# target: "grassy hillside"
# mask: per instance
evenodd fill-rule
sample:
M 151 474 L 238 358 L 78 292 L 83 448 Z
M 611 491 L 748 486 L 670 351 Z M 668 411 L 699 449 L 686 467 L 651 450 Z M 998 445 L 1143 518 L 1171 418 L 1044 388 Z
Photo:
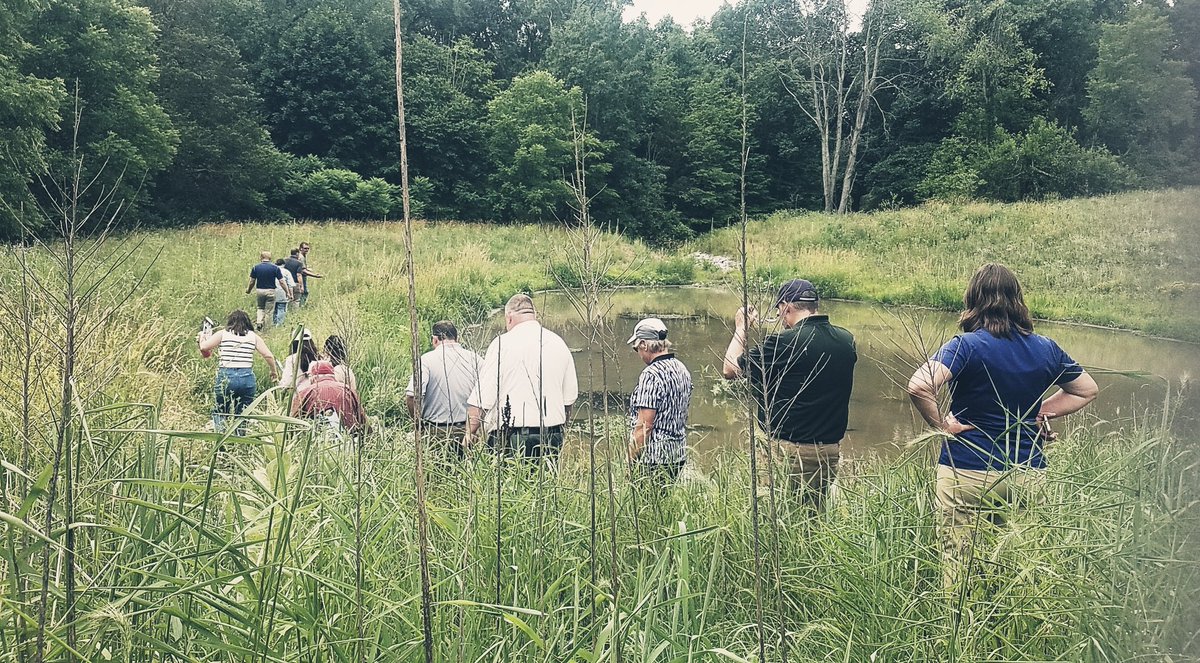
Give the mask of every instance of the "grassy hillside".
M 1200 189 L 1192 188 L 1040 203 L 1004 204 L 974 203 L 964 204 L 932 203 L 911 209 L 836 217 L 820 214 L 778 214 L 752 225 L 749 247 L 751 274 L 773 281 L 799 273 L 817 282 L 828 295 L 853 299 L 923 305 L 958 310 L 967 278 L 981 262 L 1000 261 L 1015 269 L 1026 287 L 1027 299 L 1037 317 L 1123 327 L 1188 340 L 1200 340 L 1195 322 L 1200 315 Z M 738 245 L 738 229 L 727 229 L 697 240 L 691 246 L 710 253 L 734 254 Z
M 997 259 L 1013 266 L 1024 281 L 1030 303 L 1038 317 L 1112 325 L 1200 341 L 1200 261 L 1195 250 L 1200 234 L 1200 188 L 1035 204 L 933 204 L 913 209 L 836 217 L 817 214 L 776 214 L 749 227 L 749 271 L 756 282 L 773 284 L 800 274 L 818 283 L 827 296 L 958 309 L 967 278 L 980 263 Z M 313 243 L 312 266 L 327 276 L 316 283 L 309 307 L 288 317 L 288 327 L 304 322 L 320 338 L 335 332 L 349 338 L 356 365 L 365 367 L 364 397 L 373 412 L 399 412 L 408 371 L 407 302 L 401 226 L 377 223 L 280 225 L 222 224 L 143 234 L 130 239 L 143 242 L 126 268 L 107 280 L 105 294 L 114 301 L 133 292 L 132 315 L 113 320 L 111 332 L 128 345 L 126 355 L 112 358 L 96 347 L 93 362 L 103 362 L 116 390 L 144 402 L 163 402 L 163 420 L 174 425 L 200 425 L 210 398 L 212 363 L 199 359 L 191 342 L 200 319 L 207 314 L 221 321 L 232 308 L 254 306 L 244 291 L 247 271 L 264 248 L 280 255 L 303 240 Z M 515 291 L 546 288 L 577 281 L 578 237 L 562 227 L 419 224 L 416 239 L 419 313 L 424 324 L 442 318 L 475 323 Z M 697 251 L 736 257 L 738 232 L 731 227 L 672 250 L 656 250 L 618 236 L 604 235 L 599 252 L 613 284 L 736 283 L 737 274 L 698 264 L 689 256 Z M 276 354 L 284 355 L 289 329 L 267 334 Z M 0 271 L 0 284 L 11 294 L 16 279 L 11 262 Z M 10 363 L 1 373 L 19 368 Z

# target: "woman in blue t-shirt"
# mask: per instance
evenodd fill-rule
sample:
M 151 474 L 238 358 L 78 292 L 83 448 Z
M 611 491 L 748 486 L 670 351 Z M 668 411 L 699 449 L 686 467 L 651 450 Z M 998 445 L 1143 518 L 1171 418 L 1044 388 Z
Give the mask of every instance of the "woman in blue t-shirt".
M 948 556 L 963 558 L 970 553 L 969 541 L 978 515 L 1026 498 L 1040 479 L 1045 463 L 1043 443 L 1054 437 L 1047 424 L 1050 419 L 1074 413 L 1096 398 L 1098 386 L 1086 371 L 1049 338 L 1034 333 L 1032 320 L 1016 276 L 1006 266 L 990 263 L 978 268 L 967 288 L 959 324 L 963 333 L 953 338 L 913 374 L 906 389 L 925 421 L 945 433 L 937 471 L 937 500 L 942 521 L 943 541 Z M 940 389 L 949 383 L 950 409 L 943 413 L 937 399 Z M 953 565 L 948 565 L 946 581 L 954 582 Z M 1057 391 L 1043 401 L 1045 391 L 1057 385 Z

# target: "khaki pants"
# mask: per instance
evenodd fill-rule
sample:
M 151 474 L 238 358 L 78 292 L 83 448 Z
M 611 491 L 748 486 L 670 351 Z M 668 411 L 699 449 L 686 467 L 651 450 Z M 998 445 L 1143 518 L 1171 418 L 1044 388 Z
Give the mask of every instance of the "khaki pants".
M 970 562 L 976 540 L 984 532 L 1004 525 L 1004 517 L 1012 508 L 1038 501 L 1044 478 L 1044 471 L 1030 468 L 1017 468 L 1006 471 L 964 470 L 938 464 L 936 478 L 936 497 L 939 513 L 939 526 L 944 558 L 944 582 L 948 590 L 956 583 L 965 566 Z
M 831 485 L 836 478 L 841 449 L 840 443 L 824 444 L 808 444 L 766 439 L 757 450 L 757 470 L 760 492 L 768 490 L 773 484 L 774 477 L 771 472 L 773 465 L 776 474 L 781 472 L 786 476 L 789 489 L 805 503 L 819 510 L 824 506 L 829 497 Z M 772 457 L 767 457 L 768 451 Z
M 464 458 L 464 449 L 462 445 L 462 441 L 466 428 L 466 424 L 441 424 L 430 422 L 423 422 L 422 426 L 427 448 L 434 450 L 444 458 L 456 460 Z

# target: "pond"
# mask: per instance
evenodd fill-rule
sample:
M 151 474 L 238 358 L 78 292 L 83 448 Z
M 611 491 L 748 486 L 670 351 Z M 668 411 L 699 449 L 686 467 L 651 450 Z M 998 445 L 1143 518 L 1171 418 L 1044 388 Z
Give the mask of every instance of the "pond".
M 606 326 L 599 344 L 588 341 L 594 334 L 568 296 L 560 292 L 539 293 L 535 298 L 544 326 L 562 335 L 574 352 L 581 393 L 576 421 L 599 413 L 607 396 L 611 413 L 624 414 L 630 392 L 644 364 L 624 342 L 639 318 L 653 316 L 665 319 L 676 354 L 693 373 L 694 391 L 689 420 L 689 446 L 700 455 L 743 443 L 748 415 L 738 391 L 720 377 L 721 360 L 732 333 L 732 315 L 741 304 L 741 293 L 709 288 L 619 289 L 602 295 Z M 1088 425 L 1108 432 L 1162 420 L 1166 409 L 1172 430 L 1181 437 L 1194 437 L 1200 430 L 1200 390 L 1190 383 L 1200 372 L 1200 346 L 1101 328 L 1041 322 L 1035 329 L 1055 340 L 1094 375 L 1102 391 L 1090 407 L 1054 427 Z M 917 365 L 955 333 L 957 316 L 951 313 L 830 300 L 820 305 L 834 323 L 854 333 L 859 353 L 845 451 L 849 455 L 894 455 L 925 428 L 901 387 Z M 498 315 L 468 343 L 482 351 L 504 321 Z M 770 309 L 771 295 L 764 293 L 750 299 L 761 312 Z M 601 378 L 601 347 L 609 351 L 607 386 Z M 776 324 L 763 331 L 779 331 Z

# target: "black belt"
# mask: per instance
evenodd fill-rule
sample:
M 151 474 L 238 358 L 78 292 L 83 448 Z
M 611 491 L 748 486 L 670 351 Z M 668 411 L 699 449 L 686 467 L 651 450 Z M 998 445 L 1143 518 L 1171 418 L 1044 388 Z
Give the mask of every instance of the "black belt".
M 442 423 L 426 420 L 422 420 L 423 424 L 428 426 L 447 427 L 465 426 L 467 422 Z
M 561 425 L 557 425 L 553 426 L 544 426 L 540 427 L 536 426 L 530 427 L 511 427 L 507 429 L 508 433 L 528 434 L 541 433 L 553 433 L 560 432 L 564 426 Z M 500 433 L 506 429 L 501 429 L 495 432 Z

